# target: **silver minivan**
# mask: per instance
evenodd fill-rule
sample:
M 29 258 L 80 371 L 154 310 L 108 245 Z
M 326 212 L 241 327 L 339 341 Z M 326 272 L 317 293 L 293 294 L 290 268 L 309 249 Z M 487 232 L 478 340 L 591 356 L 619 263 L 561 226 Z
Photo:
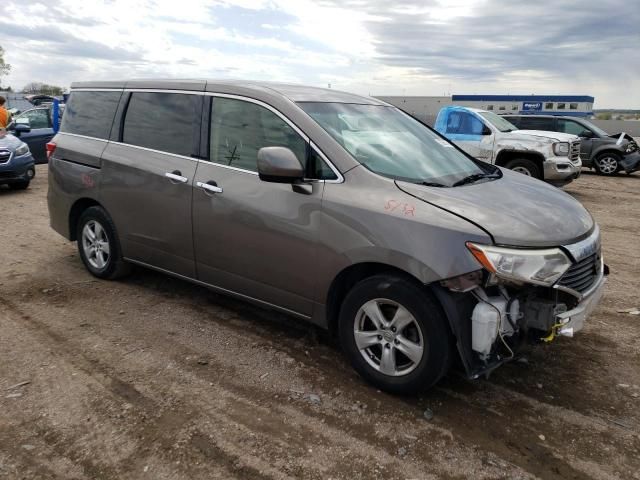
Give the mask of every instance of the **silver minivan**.
M 558 335 L 570 336 L 579 331 L 601 297 L 608 270 L 602 260 L 599 229 L 588 212 L 571 196 L 538 180 L 476 160 L 431 129 L 396 108 L 378 100 L 332 90 L 281 84 L 233 81 L 142 80 L 74 83 L 59 133 L 46 148 L 50 157 L 48 202 L 52 228 L 76 243 L 86 268 L 98 278 L 115 279 L 129 272 L 132 264 L 150 268 L 307 320 L 334 331 L 354 368 L 365 379 L 386 392 L 408 393 L 434 385 L 455 362 L 473 379 L 513 358 L 524 340 L 551 342 Z

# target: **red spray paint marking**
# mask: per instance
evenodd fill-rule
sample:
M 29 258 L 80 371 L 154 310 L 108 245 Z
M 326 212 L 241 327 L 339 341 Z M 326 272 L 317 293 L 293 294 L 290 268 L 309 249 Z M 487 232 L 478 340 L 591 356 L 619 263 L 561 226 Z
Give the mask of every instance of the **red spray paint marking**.
M 88 188 L 92 188 L 96 185 L 93 179 L 89 174 L 84 173 L 82 174 L 81 175 L 81 180 L 83 185 Z
M 393 199 L 387 201 L 384 207 L 385 210 L 391 212 L 397 211 L 401 211 L 405 216 L 415 216 L 415 205 L 406 203 Z

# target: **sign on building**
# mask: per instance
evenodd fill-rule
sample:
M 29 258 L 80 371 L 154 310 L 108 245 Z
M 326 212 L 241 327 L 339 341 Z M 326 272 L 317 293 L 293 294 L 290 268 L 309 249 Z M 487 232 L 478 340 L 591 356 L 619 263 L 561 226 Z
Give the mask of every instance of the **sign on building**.
M 542 102 L 523 102 L 523 111 L 541 111 L 542 109 Z

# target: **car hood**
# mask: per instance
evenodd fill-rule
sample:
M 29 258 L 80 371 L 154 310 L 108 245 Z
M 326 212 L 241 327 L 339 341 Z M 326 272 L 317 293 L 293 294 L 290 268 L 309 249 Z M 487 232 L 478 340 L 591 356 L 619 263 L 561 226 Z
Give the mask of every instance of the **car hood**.
M 536 137 L 536 139 L 545 138 L 550 139 L 554 141 L 565 142 L 569 142 L 574 141 L 578 139 L 578 137 L 574 135 L 560 132 L 556 132 L 533 130 L 517 130 L 510 132 L 506 132 L 509 134 L 509 138 L 512 138 L 520 140 L 532 140 L 532 137 Z
M 579 241 L 588 235 L 594 226 L 594 221 L 588 211 L 574 198 L 561 190 L 536 179 L 509 170 L 501 169 L 504 176 L 500 179 L 450 188 L 429 187 L 407 182 L 396 181 L 396 186 L 406 193 L 461 217 L 479 226 L 493 237 L 496 244 L 529 247 L 545 247 L 565 245 Z
M 0 148 L 12 150 L 12 151 L 19 147 L 22 143 L 22 141 L 10 133 L 0 132 Z

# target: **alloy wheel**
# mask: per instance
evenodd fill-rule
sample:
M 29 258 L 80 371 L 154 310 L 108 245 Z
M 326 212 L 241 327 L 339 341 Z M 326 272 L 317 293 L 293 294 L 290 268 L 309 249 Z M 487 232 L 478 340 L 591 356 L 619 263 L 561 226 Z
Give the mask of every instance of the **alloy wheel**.
M 425 354 L 425 345 L 421 328 L 413 315 L 404 307 L 398 303 L 387 299 L 377 299 L 369 300 L 358 310 L 354 323 L 354 339 L 359 352 L 371 367 L 383 374 L 396 377 L 406 375 L 414 370 L 419 364 Z
M 84 253 L 87 260 L 91 266 L 99 270 L 103 269 L 107 266 L 110 256 L 110 244 L 105 230 L 101 224 L 94 220 L 90 220 L 84 225 L 82 232 L 82 244 Z
M 615 173 L 618 167 L 618 163 L 616 158 L 610 156 L 606 156 L 597 160 L 599 169 L 601 173 L 609 175 Z

